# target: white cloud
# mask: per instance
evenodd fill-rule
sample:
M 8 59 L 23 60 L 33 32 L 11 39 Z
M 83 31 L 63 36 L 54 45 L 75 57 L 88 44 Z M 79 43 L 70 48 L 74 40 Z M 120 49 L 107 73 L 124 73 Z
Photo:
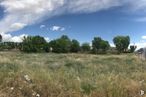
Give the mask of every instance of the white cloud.
M 5 42 L 22 42 L 24 37 L 27 37 L 29 35 L 23 34 L 16 36 L 12 36 L 11 34 L 1 33 L 2 37 L 2 41 Z M 48 42 L 51 40 L 47 37 L 44 37 L 44 39 Z
M 21 29 L 26 26 L 26 24 L 20 23 L 15 23 L 13 24 L 9 27 L 13 30 L 11 31 L 15 30 L 13 31 Z
M 53 26 L 49 29 L 52 31 L 64 31 L 66 29 L 64 27 L 58 26 Z
M 114 47 L 116 46 L 112 43 L 110 43 L 111 48 L 112 47 Z
M 46 25 L 40 25 L 40 29 L 42 29 L 46 27 Z
M 25 35 L 27 37 L 29 35 L 24 34 L 17 36 L 12 36 L 11 34 L 1 33 L 2 37 L 2 41 L 5 42 L 22 42 Z
M 0 24 L 0 32 L 9 32 L 16 31 L 25 27 L 41 21 L 45 19 L 50 18 L 57 15 L 73 13 L 89 13 L 101 10 L 103 10 L 116 6 L 120 5 L 119 0 L 1 0 L 0 3 L 0 7 L 1 5 L 4 9 L 5 15 L 3 19 L 1 19 Z M 62 30 L 64 30 L 63 28 Z
M 47 37 L 43 38 L 48 42 L 51 40 Z
M 145 10 L 146 6 L 146 0 L 0 0 L 0 6 L 4 8 L 4 15 L 3 19 L 0 20 L 0 32 L 5 32 L 3 33 L 10 32 L 19 30 L 27 26 L 28 26 L 54 16 L 58 15 L 74 13 L 89 13 L 108 9 L 117 6 L 128 5 L 134 10 Z
M 146 39 L 146 36 L 142 36 L 142 39 Z
M 131 9 L 135 11 L 136 10 L 145 11 L 146 5 L 146 0 L 126 0 L 128 1 L 131 8 Z

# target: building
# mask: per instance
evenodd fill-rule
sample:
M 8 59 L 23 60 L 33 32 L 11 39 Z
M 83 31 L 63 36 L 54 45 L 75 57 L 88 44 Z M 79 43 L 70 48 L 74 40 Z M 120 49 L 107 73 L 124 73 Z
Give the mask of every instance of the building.
M 146 46 L 145 48 L 141 48 L 138 50 L 137 50 L 136 54 L 137 52 L 138 57 L 142 60 L 146 60 Z

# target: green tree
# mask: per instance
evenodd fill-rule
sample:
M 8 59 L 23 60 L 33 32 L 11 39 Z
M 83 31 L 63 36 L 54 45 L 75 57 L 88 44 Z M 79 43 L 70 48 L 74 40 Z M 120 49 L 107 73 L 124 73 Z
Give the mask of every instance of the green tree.
M 94 37 L 93 41 L 92 42 L 92 47 L 93 53 L 97 53 L 99 51 L 101 42 L 102 42 L 102 39 L 99 37 Z
M 114 37 L 113 41 L 116 47 L 116 48 L 120 54 L 121 53 L 126 52 L 130 43 L 130 37 L 128 36 L 117 36 L 115 37 Z
M 108 42 L 109 41 L 106 41 L 99 37 L 95 37 L 92 42 L 92 49 L 93 53 L 106 53 L 106 52 L 109 48 L 110 46 Z
M 83 43 L 81 47 L 81 51 L 84 52 L 89 52 L 91 48 L 89 44 L 90 43 Z
M 110 47 L 109 42 L 107 41 L 102 40 L 100 44 L 101 53 L 106 53 L 106 52 Z
M 59 53 L 66 53 L 70 52 L 71 44 L 71 40 L 67 37 L 69 36 L 64 35 L 62 36 L 61 37 L 61 38 L 54 40 L 50 41 L 49 46 L 53 49 L 52 52 Z
M 80 51 L 80 44 L 77 40 L 73 39 L 71 43 L 71 46 L 70 51 L 76 53 Z
M 23 48 L 19 49 L 25 52 L 44 52 L 45 51 L 44 48 L 47 42 L 46 41 L 43 37 L 39 36 L 27 36 L 29 37 L 24 37 L 22 44 L 21 48 L 22 47 Z
M 2 35 L 0 35 L 0 42 L 2 42 Z
M 131 45 L 130 48 L 130 52 L 132 53 L 136 50 L 137 46 L 133 45 Z

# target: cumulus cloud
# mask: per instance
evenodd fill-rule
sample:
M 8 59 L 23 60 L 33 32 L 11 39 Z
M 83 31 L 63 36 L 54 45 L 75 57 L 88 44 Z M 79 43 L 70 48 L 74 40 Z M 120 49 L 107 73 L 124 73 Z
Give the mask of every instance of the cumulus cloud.
M 26 38 L 28 35 L 24 34 L 17 36 L 12 36 L 11 34 L 1 33 L 1 34 L 3 38 L 3 40 L 1 41 L 6 42 L 22 42 L 25 35 Z
M 4 16 L 0 21 L 0 32 L 5 32 L 3 33 L 10 32 L 11 32 L 19 30 L 25 27 L 41 21 L 45 19 L 47 19 L 57 15 L 67 14 L 80 13 L 89 13 L 108 9 L 117 6 L 121 6 L 125 4 L 126 4 L 130 5 L 132 9 L 139 10 L 144 10 L 146 7 L 146 0 L 0 0 L 0 6 L 4 8 Z
M 52 31 L 64 31 L 66 29 L 64 27 L 58 26 L 53 26 L 49 29 Z
M 22 42 L 24 38 L 24 37 L 28 37 L 28 35 L 26 34 L 22 34 L 17 36 L 13 36 L 10 34 L 5 33 L 1 33 L 2 37 L 2 41 L 5 42 Z M 48 42 L 50 41 L 50 38 L 46 37 L 43 38 Z
M 142 39 L 146 39 L 146 36 L 142 36 Z

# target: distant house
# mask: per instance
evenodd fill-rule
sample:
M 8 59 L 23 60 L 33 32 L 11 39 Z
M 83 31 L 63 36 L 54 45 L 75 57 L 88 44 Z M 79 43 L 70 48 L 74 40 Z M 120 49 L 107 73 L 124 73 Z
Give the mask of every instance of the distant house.
M 136 52 L 138 56 L 141 60 L 146 60 L 146 46 L 145 48 L 141 48 L 138 50 Z

